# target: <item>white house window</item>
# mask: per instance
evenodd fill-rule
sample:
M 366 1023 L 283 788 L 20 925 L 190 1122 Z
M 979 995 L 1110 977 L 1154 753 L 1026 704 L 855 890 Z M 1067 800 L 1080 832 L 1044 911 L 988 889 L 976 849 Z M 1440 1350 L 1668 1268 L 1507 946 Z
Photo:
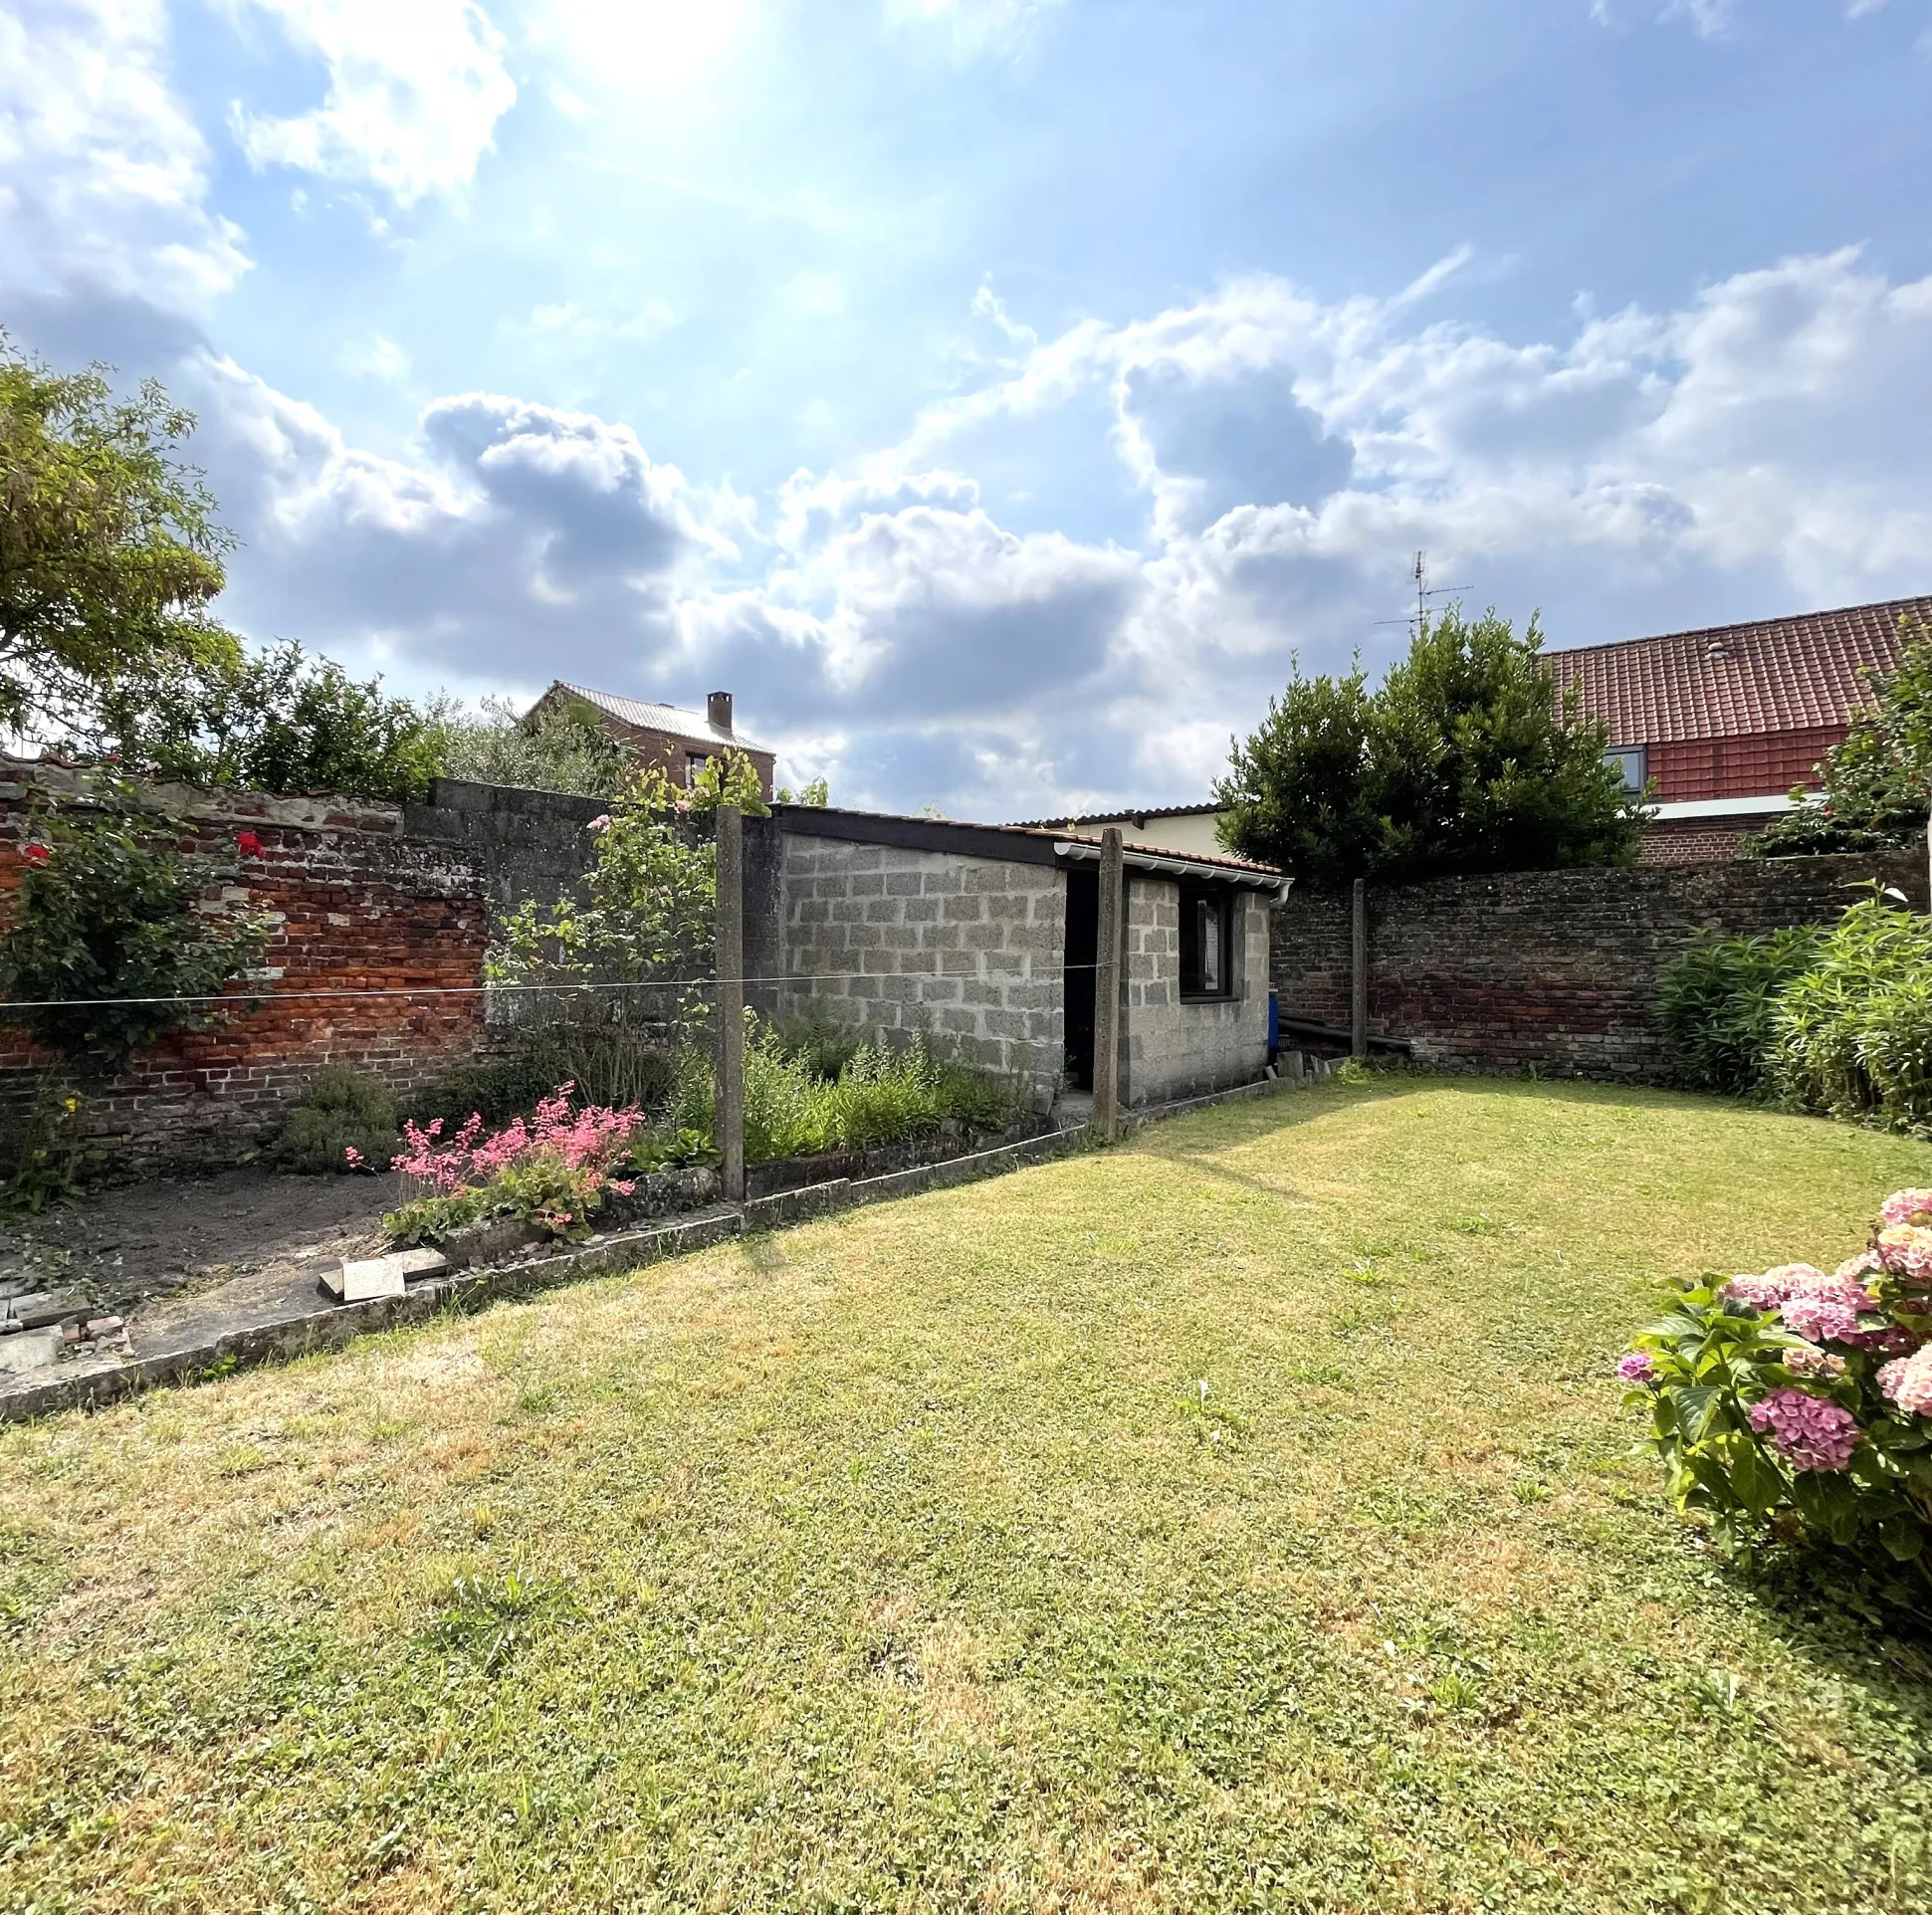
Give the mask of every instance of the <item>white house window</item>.
M 1647 779 L 1646 748 L 1639 746 L 1614 747 L 1604 754 L 1604 762 L 1618 773 L 1624 789 L 1633 793 L 1642 792 Z
M 1184 884 L 1181 886 L 1181 942 L 1180 984 L 1182 998 L 1220 998 L 1232 994 L 1232 945 L 1233 897 L 1224 886 Z

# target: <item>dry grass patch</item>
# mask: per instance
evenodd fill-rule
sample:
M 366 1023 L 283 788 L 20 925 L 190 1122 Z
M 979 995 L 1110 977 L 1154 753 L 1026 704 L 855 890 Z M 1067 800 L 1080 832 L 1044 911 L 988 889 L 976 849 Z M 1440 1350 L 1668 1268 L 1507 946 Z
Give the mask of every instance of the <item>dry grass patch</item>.
M 291 1366 L 0 1435 L 9 1498 L 1 1533 L 0 1907 L 27 1909 L 700 1909 L 1919 1910 L 1932 1896 L 1926 1841 L 1932 1662 L 1828 1599 L 1775 1599 L 1722 1575 L 1661 1508 L 1651 1471 L 1634 1461 L 1609 1364 L 1666 1274 L 1840 1255 L 1883 1190 L 1932 1176 L 1922 1146 L 1691 1100 L 1582 1088 L 1413 1081 L 1221 1111 L 1165 1128 L 1122 1150 L 854 1215 Z

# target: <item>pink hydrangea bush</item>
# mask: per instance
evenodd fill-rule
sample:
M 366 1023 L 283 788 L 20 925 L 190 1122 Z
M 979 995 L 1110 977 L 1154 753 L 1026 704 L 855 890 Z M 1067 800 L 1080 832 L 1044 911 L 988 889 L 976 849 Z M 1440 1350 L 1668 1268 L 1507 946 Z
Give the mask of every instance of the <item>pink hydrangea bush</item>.
M 1706 1517 L 1721 1548 L 1747 1559 L 1766 1534 L 1796 1531 L 1892 1563 L 1911 1563 L 1932 1580 L 1932 1189 L 1908 1189 L 1886 1198 L 1867 1246 L 1829 1272 L 1803 1262 L 1685 1286 L 1669 1314 L 1636 1339 L 1616 1370 L 1652 1417 L 1651 1445 L 1666 1463 L 1673 1502 Z
M 423 1128 L 407 1121 L 403 1130 L 403 1150 L 392 1163 L 413 1194 L 384 1220 L 392 1236 L 417 1243 L 494 1215 L 521 1216 L 559 1236 L 582 1235 L 609 1191 L 630 1195 L 636 1182 L 623 1174 L 646 1128 L 637 1107 L 572 1106 L 573 1084 L 567 1082 L 537 1104 L 531 1120 L 520 1117 L 493 1134 L 475 1113 L 448 1139 L 440 1119 Z

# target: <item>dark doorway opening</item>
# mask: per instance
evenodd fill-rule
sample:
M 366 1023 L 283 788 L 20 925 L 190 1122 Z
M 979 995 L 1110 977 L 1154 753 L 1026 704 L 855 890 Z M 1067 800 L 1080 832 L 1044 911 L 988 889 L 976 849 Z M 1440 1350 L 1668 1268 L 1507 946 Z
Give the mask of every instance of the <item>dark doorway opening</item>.
M 1063 980 L 1064 1029 L 1067 1067 L 1074 1088 L 1087 1093 L 1093 1090 L 1099 872 L 1076 867 L 1067 872 L 1066 942 Z

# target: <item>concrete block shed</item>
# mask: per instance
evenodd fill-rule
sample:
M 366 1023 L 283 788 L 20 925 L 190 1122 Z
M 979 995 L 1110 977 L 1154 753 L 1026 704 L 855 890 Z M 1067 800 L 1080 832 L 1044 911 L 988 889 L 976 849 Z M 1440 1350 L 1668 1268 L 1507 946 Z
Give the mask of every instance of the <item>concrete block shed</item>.
M 1100 838 L 1047 828 L 985 825 L 815 807 L 780 806 L 776 810 L 779 937 L 785 975 L 775 997 L 782 1016 L 812 1014 L 845 1025 L 928 1035 L 949 1055 L 1023 1080 L 1032 1107 L 1046 1110 L 1063 1089 L 1092 1089 Z M 1253 1081 L 1266 1065 L 1269 910 L 1286 895 L 1286 882 L 1276 869 L 1231 859 L 1129 846 L 1125 853 L 1122 978 L 1121 1096 L 1128 1106 L 1153 1105 Z

